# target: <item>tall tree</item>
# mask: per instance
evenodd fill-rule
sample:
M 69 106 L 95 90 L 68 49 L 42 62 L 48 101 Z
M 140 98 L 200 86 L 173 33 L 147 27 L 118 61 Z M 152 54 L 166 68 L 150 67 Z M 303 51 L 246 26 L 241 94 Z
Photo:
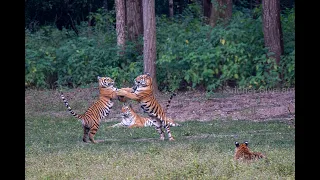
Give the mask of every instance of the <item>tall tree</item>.
M 207 22 L 210 26 L 215 27 L 219 19 L 220 19 L 224 22 L 228 22 L 232 15 L 232 0 L 203 0 L 203 13 L 206 18 L 207 16 Z
M 280 0 L 262 0 L 262 4 L 263 12 L 262 16 L 263 18 L 263 32 L 264 36 L 265 46 L 269 48 L 269 52 L 273 52 L 275 54 L 270 56 L 276 59 L 276 63 L 279 64 L 280 62 L 280 57 L 283 53 L 283 44 L 282 31 L 280 17 Z
M 143 27 L 142 8 L 142 0 L 127 0 L 126 5 L 126 23 L 128 35 L 128 40 L 134 41 L 137 40 L 138 36 L 143 34 Z
M 169 17 L 172 18 L 173 16 L 173 0 L 168 0 L 169 4 Z
M 231 19 L 232 15 L 232 7 L 233 5 L 232 0 L 219 0 L 219 9 L 220 7 L 221 11 L 219 11 L 219 16 L 224 22 L 228 22 Z
M 153 89 L 156 94 L 158 93 L 158 88 L 156 76 L 156 36 L 155 15 L 155 0 L 142 0 L 143 4 L 143 14 L 144 44 L 143 50 L 144 68 L 144 72 L 150 74 L 153 80 Z
M 125 46 L 125 9 L 125 0 L 115 0 L 116 18 L 116 25 L 117 41 L 117 45 L 123 50 L 124 50 Z M 120 54 L 121 54 L 125 51 L 120 52 Z

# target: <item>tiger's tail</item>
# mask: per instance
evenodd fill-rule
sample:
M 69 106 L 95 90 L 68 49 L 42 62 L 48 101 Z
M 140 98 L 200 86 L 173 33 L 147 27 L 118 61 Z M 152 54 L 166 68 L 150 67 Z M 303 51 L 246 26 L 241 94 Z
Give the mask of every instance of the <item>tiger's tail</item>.
M 173 93 L 170 97 L 168 101 L 167 102 L 166 109 L 165 107 L 165 112 L 167 112 L 168 108 L 170 105 L 171 101 L 174 95 L 175 97 L 176 95 L 176 93 Z
M 69 112 L 74 116 L 78 118 L 79 118 L 79 115 L 73 111 L 69 105 L 67 100 L 65 98 L 62 92 L 60 92 L 60 95 Z
M 170 97 L 168 101 L 167 102 L 166 109 L 165 107 L 165 112 L 167 112 L 168 108 L 170 105 L 171 101 L 174 95 L 175 97 L 176 95 L 176 93 L 173 93 Z M 183 125 L 176 123 L 174 123 L 172 119 L 169 119 L 173 122 L 170 122 L 168 121 L 169 126 L 173 127 L 177 126 L 178 127 Z
M 259 152 L 253 152 L 252 154 L 254 158 L 259 159 L 267 157 L 263 154 Z

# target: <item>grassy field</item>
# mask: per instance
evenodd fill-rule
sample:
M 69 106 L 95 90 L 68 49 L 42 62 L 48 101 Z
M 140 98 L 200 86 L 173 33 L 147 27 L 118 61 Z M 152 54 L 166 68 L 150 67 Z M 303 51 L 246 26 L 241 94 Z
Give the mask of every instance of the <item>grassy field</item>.
M 47 115 L 36 115 L 26 114 L 25 121 L 25 179 L 131 179 L 235 179 L 295 179 L 295 129 L 287 124 L 280 121 L 255 122 L 251 121 L 214 120 L 205 122 L 191 121 L 181 122 L 182 127 L 172 127 L 171 132 L 177 141 L 160 141 L 159 137 L 154 128 L 139 128 L 133 129 L 119 128 L 109 129 L 108 126 L 118 122 L 102 121 L 100 128 L 94 139 L 105 141 L 98 144 L 83 143 L 81 123 L 66 112 L 63 117 L 54 117 Z M 233 157 L 235 145 L 235 141 L 242 142 L 248 140 L 251 151 L 258 151 L 267 155 L 267 159 L 263 159 L 249 164 L 234 162 Z

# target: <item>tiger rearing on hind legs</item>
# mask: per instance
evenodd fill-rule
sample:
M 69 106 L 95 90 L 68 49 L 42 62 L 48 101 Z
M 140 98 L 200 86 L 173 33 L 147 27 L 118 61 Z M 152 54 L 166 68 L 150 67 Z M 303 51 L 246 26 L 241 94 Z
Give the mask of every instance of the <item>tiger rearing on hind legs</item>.
M 61 97 L 65 104 L 69 112 L 74 116 L 82 121 L 82 126 L 84 131 L 83 136 L 83 142 L 87 142 L 88 135 L 90 140 L 93 144 L 98 142 L 94 140 L 94 137 L 99 128 L 101 119 L 109 115 L 111 109 L 113 105 L 112 99 L 116 99 L 117 97 L 116 93 L 114 92 L 118 89 L 114 86 L 114 80 L 108 77 L 99 77 L 98 75 L 99 91 L 99 99 L 90 106 L 85 113 L 79 115 L 72 110 L 64 96 L 62 92 L 61 93 Z
M 123 96 L 129 99 L 131 99 L 139 102 L 141 106 L 142 109 L 153 119 L 154 119 L 157 132 L 160 134 L 160 139 L 164 141 L 164 136 L 163 127 L 165 128 L 168 135 L 168 137 L 170 141 L 174 140 L 173 136 L 171 135 L 169 122 L 165 112 L 153 94 L 152 81 L 151 75 L 147 73 L 147 74 L 140 75 L 136 77 L 134 81 L 134 85 L 131 92 L 126 88 L 122 88 L 117 90 L 116 92 L 117 96 Z

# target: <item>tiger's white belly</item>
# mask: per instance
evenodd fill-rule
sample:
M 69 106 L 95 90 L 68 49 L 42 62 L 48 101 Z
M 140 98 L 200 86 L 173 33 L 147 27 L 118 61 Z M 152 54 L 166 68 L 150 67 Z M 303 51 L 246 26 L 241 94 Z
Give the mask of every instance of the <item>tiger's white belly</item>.
M 129 117 L 123 117 L 122 120 L 122 124 L 125 126 L 129 126 L 134 124 L 135 122 L 134 118 L 131 116 Z

